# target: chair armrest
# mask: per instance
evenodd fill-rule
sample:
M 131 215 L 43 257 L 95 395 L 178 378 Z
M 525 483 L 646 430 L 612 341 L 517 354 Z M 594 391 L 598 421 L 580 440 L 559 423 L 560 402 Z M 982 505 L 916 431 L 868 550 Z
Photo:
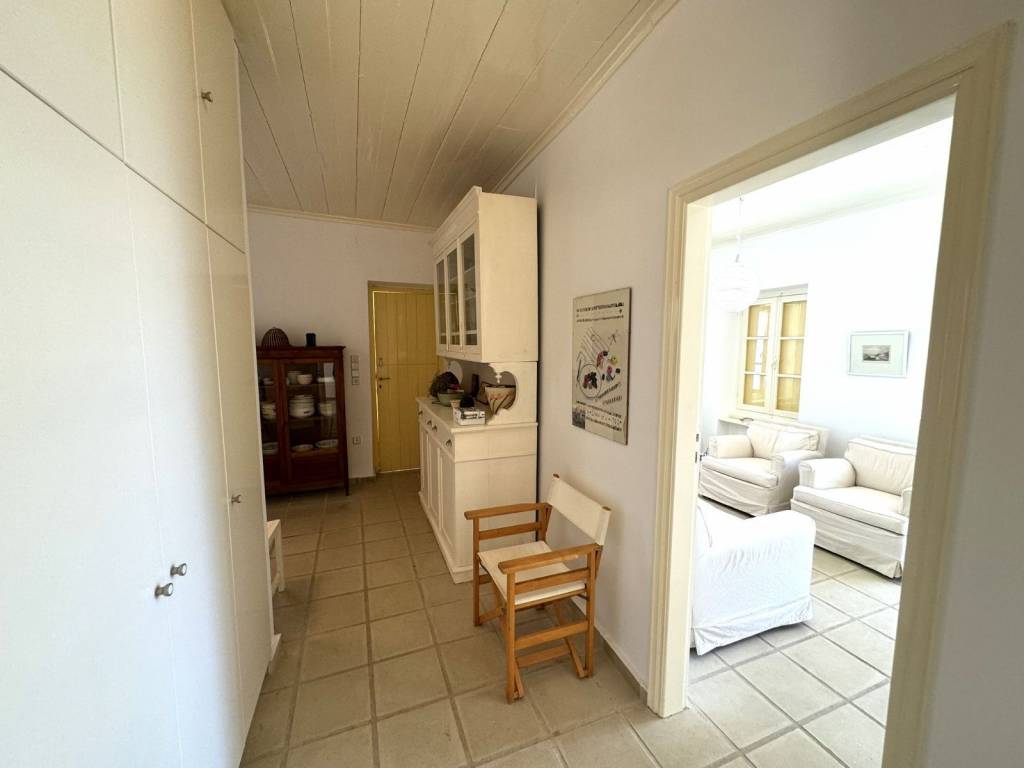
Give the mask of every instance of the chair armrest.
M 821 490 L 854 486 L 856 478 L 855 471 L 852 464 L 843 458 L 827 458 L 802 461 L 799 467 L 799 479 L 800 485 Z
M 523 512 L 540 510 L 548 506 L 546 503 L 522 503 L 518 504 L 492 507 L 465 511 L 463 516 L 468 520 L 473 520 L 518 513 Z
M 753 451 L 749 438 L 745 435 L 719 435 L 710 437 L 708 454 L 716 458 L 753 458 Z
M 771 458 L 771 471 L 778 479 L 778 487 L 782 495 L 791 498 L 793 490 L 799 482 L 801 462 L 824 458 L 820 452 L 809 450 L 792 450 L 776 453 Z
M 901 494 L 901 498 L 900 513 L 904 516 L 909 516 L 910 512 L 912 492 L 912 488 L 905 488 Z
M 576 559 L 590 554 L 601 549 L 600 545 L 593 543 L 555 550 L 549 552 L 499 562 L 498 566 L 502 573 L 508 574 L 552 564 Z

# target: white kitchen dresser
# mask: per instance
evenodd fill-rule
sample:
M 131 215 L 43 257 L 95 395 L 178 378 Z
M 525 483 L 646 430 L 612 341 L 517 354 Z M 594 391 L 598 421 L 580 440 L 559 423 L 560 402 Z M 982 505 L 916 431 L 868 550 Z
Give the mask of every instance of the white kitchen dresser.
M 433 403 L 429 397 L 418 398 L 421 469 L 420 499 L 432 527 L 449 570 L 456 583 L 472 579 L 472 526 L 463 517 L 466 510 L 535 500 L 537 426 L 536 422 L 477 426 L 460 426 L 454 422 L 451 407 Z M 534 520 L 533 512 L 482 521 L 483 529 Z M 484 542 L 493 546 L 505 546 L 516 543 L 516 539 L 503 539 L 496 542 Z
M 439 228 L 434 239 L 434 281 L 437 352 L 468 388 L 471 374 L 479 375 L 481 383 L 516 384 L 517 393 L 514 405 L 488 417 L 484 425 L 462 426 L 455 424 L 451 408 L 432 401 L 429 397 L 418 398 L 421 481 L 420 498 L 453 579 L 458 582 L 472 579 L 472 525 L 463 517 L 466 510 L 492 506 L 535 501 L 537 461 L 536 379 L 538 338 L 536 201 L 532 198 L 486 193 L 474 186 Z M 484 528 L 531 521 L 535 513 L 523 513 L 514 518 L 483 521 Z M 506 546 L 517 542 L 512 538 L 483 543 L 485 547 Z

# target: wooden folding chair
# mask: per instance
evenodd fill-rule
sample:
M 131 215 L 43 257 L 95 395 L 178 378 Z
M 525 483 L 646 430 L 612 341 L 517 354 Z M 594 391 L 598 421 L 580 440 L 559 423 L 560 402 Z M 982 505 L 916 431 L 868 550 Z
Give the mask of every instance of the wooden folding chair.
M 610 511 L 563 481 L 555 474 L 546 503 L 528 503 L 466 511 L 464 516 L 473 523 L 474 578 L 473 583 L 473 616 L 475 625 L 501 617 L 506 648 L 506 696 L 509 703 L 525 695 L 520 669 L 566 655 L 570 656 L 580 679 L 593 675 L 595 587 Z M 591 543 L 554 550 L 545 541 L 552 512 L 558 512 L 588 538 Z M 517 636 L 516 611 L 550 606 L 554 608 L 558 626 Z M 481 519 L 537 511 L 537 521 L 481 530 Z M 585 620 L 571 621 L 563 616 L 560 601 L 579 596 L 587 602 Z M 481 551 L 480 542 L 489 540 L 534 532 L 536 541 Z M 489 582 L 492 586 L 497 605 L 485 614 L 480 614 L 480 586 Z M 570 637 L 585 633 L 585 660 L 581 660 Z M 524 654 L 519 651 L 561 639 L 561 644 Z M 586 557 L 586 565 L 570 569 L 566 564 Z

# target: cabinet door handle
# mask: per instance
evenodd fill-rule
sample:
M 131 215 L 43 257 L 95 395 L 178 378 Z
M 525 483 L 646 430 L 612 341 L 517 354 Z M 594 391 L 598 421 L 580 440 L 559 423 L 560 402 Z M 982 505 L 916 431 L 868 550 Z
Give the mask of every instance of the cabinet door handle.
M 427 426 L 431 426 L 433 422 L 431 422 L 433 421 L 428 419 L 426 423 L 427 423 Z
M 201 91 L 201 96 L 202 100 L 212 103 L 213 99 L 212 92 L 207 90 L 203 90 L 205 91 Z
M 437 427 L 438 426 L 434 425 L 432 426 L 432 430 L 436 432 L 437 431 Z
M 452 445 L 452 441 L 453 440 L 449 439 L 445 441 L 445 446 L 450 448 Z
M 231 504 L 240 504 L 242 501 L 242 494 L 240 493 L 231 495 L 230 500 Z
M 154 592 L 154 596 L 157 598 L 162 597 L 169 597 L 173 594 L 174 588 L 173 582 L 162 585 L 157 585 Z
M 187 573 L 187 563 L 184 562 L 177 565 L 172 564 L 170 568 L 170 575 L 172 578 L 176 576 L 185 576 Z

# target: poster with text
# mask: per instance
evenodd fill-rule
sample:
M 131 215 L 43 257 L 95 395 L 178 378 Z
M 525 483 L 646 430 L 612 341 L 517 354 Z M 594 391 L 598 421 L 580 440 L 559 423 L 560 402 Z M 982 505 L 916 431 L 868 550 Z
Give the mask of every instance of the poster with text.
M 575 298 L 573 304 L 573 344 L 572 425 L 622 444 L 627 443 L 628 387 L 631 289 L 626 288 Z

